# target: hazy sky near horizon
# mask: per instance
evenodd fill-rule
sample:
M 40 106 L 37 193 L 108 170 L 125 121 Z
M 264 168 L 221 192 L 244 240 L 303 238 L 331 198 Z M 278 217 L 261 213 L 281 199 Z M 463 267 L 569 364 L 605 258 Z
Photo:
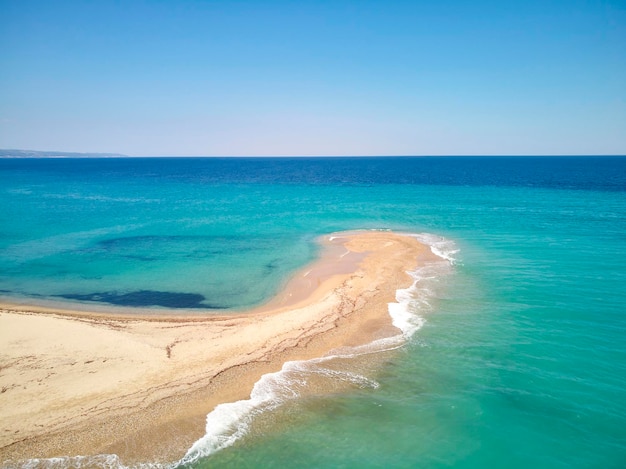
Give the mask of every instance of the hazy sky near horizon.
M 626 154 L 626 4 L 625 0 L 427 1 L 306 1 L 62 1 L 0 0 L 0 148 L 122 153 L 132 155 L 277 155 Z

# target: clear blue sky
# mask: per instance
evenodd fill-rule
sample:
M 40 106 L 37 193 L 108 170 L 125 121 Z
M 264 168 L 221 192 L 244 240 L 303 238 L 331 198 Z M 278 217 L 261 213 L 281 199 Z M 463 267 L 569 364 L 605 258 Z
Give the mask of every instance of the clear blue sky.
M 374 155 L 507 154 L 626 154 L 626 0 L 458 1 L 436 0 L 388 1 L 62 1 L 0 0 L 0 148 L 124 153 L 131 155 Z

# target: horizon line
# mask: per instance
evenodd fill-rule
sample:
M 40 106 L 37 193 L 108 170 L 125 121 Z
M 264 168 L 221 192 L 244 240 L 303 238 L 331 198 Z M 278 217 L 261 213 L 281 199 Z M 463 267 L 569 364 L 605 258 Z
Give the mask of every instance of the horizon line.
M 317 155 L 313 154 L 273 155 L 186 155 L 182 154 L 174 155 L 163 154 L 159 155 L 131 155 L 114 152 L 84 152 L 47 150 L 0 149 L 0 158 L 6 159 L 51 158 L 106 158 L 111 159 L 120 158 L 277 158 L 396 158 L 454 158 L 473 157 L 496 158 L 500 157 L 508 158 L 567 157 L 625 157 L 626 153 L 549 153 L 545 154 L 535 153 L 531 154 L 513 153 L 502 154 L 498 153 L 481 154 L 477 153 L 459 154 L 373 154 L 361 155 L 355 154 L 345 155 Z

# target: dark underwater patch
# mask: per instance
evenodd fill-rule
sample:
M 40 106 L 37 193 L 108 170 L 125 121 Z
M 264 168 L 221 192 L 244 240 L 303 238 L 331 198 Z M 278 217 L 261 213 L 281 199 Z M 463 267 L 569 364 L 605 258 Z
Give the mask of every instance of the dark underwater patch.
M 224 309 L 224 307 L 217 305 L 213 305 L 204 303 L 205 298 L 202 294 L 144 290 L 140 290 L 127 293 L 109 292 L 105 292 L 86 294 L 69 294 L 57 295 L 63 298 L 81 301 L 87 301 L 105 303 L 121 306 L 143 307 L 156 306 L 160 306 L 170 308 L 177 308 L 194 309 L 198 308 L 207 309 Z
M 193 235 L 189 236 L 183 235 L 148 235 L 146 236 L 137 236 L 117 237 L 98 241 L 91 246 L 78 252 L 94 255 L 113 255 L 122 258 L 140 261 L 159 261 L 173 257 L 194 259 L 212 257 L 216 255 L 229 254 L 234 248 L 239 252 L 243 250 L 259 249 L 256 242 L 244 238 L 233 236 L 199 236 Z

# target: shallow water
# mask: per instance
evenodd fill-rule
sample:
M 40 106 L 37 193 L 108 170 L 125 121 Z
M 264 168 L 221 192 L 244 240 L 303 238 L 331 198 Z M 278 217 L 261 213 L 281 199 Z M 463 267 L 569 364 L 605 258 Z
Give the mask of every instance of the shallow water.
M 5 298 L 44 302 L 51 300 L 108 307 L 180 307 L 193 313 L 245 308 L 264 301 L 278 290 L 290 273 L 316 256 L 315 238 L 322 234 L 354 229 L 386 229 L 443 236 L 459 249 L 452 273 L 434 278 L 427 307 L 418 312 L 425 321 L 406 345 L 384 359 L 380 372 L 360 371 L 355 363 L 342 368 L 368 378 L 328 395 L 308 394 L 252 419 L 248 432 L 229 446 L 193 464 L 198 467 L 616 467 L 626 462 L 626 267 L 626 159 L 484 159 L 367 159 L 154 160 L 0 160 L 0 288 Z

